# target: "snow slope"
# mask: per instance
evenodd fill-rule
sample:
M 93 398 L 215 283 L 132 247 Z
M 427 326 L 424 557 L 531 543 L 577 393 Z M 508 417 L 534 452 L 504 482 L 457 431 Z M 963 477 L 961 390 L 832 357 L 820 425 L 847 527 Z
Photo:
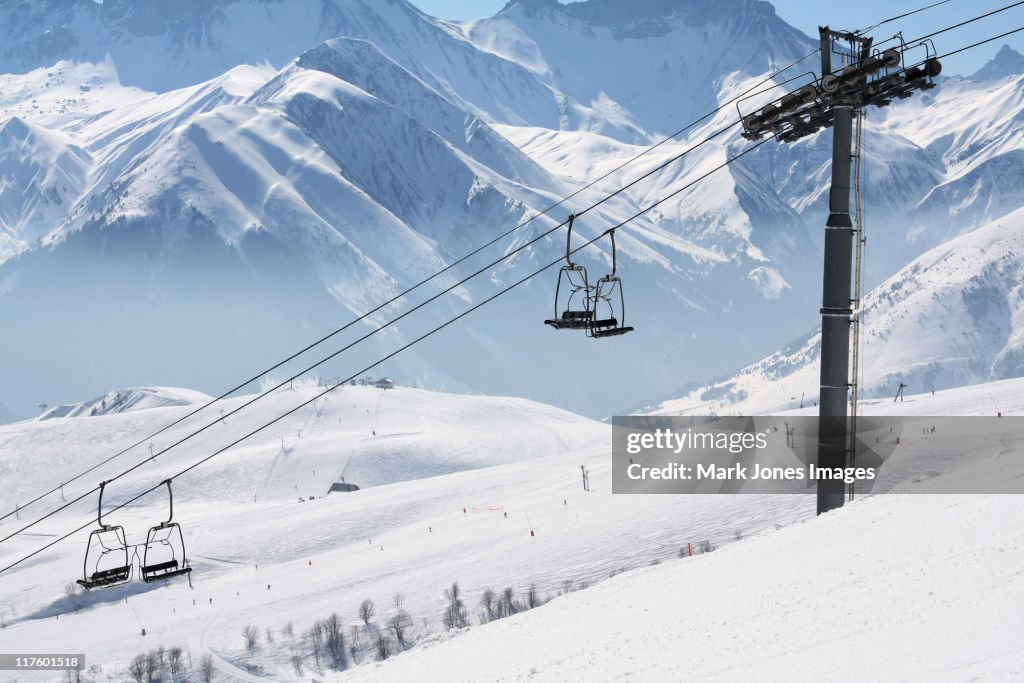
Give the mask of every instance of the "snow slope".
M 324 495 L 343 472 L 356 485 L 376 485 L 516 461 L 576 448 L 603 433 L 603 426 L 561 410 L 524 400 L 438 394 L 405 387 L 386 391 L 364 386 L 343 386 L 210 463 L 224 478 L 198 477 L 175 496 L 180 500 L 221 499 L 242 501 Z M 24 500 L 32 492 L 47 488 L 53 471 L 32 464 L 48 462 L 59 471 L 78 472 L 85 466 L 84 456 L 70 435 L 93 433 L 84 443 L 96 462 L 143 436 L 199 408 L 211 398 L 187 389 L 122 389 L 86 402 L 52 408 L 37 419 L 4 426 L 2 461 L 6 471 L 17 476 L 4 477 L 0 492 L 4 500 Z M 175 471 L 324 390 L 309 380 L 290 384 L 263 397 L 235 416 L 231 413 L 253 400 L 256 394 L 227 398 L 152 440 L 153 452 L 159 453 L 204 424 L 213 426 L 120 481 L 106 493 L 111 502 L 122 498 L 157 474 Z M 79 484 L 87 490 L 149 453 L 148 443 L 102 467 Z M 485 433 L 470 425 L 491 425 Z
M 789 681 L 854 680 L 916 681 L 1015 680 L 1023 676 L 1024 578 L 1020 570 L 1024 557 L 1024 501 L 1013 495 L 958 496 L 888 495 L 857 501 L 844 510 L 726 547 L 711 555 L 675 560 L 615 577 L 591 589 L 559 598 L 546 606 L 414 650 L 368 669 L 358 669 L 335 680 L 368 681 L 421 680 L 472 681 L 712 680 L 723 681 L 782 679 Z M 997 475 L 1024 477 L 1020 457 L 1000 456 L 978 468 L 985 477 Z
M 641 621 L 672 614 L 685 639 L 700 637 L 706 658 L 690 648 L 668 662 L 728 674 L 722 663 L 735 648 L 729 633 L 744 626 L 740 615 L 754 609 L 751 633 L 775 633 L 765 621 L 787 608 L 788 619 L 808 619 L 814 609 L 853 610 L 873 628 L 881 620 L 904 625 L 881 633 L 896 637 L 912 626 L 945 638 L 973 620 L 897 620 L 871 600 L 824 600 L 812 568 L 825 557 L 871 558 L 870 572 L 853 573 L 841 589 L 865 597 L 862 583 L 885 575 L 882 604 L 896 603 L 905 611 L 924 609 L 918 581 L 935 578 L 934 592 L 957 579 L 959 593 L 934 609 L 994 604 L 988 586 L 1005 585 L 1001 604 L 1011 609 L 1018 578 L 994 572 L 987 582 L 968 582 L 993 553 L 1015 568 L 1019 549 L 1003 542 L 1019 536 L 1019 507 L 1012 497 L 887 496 L 866 499 L 815 522 L 810 496 L 612 496 L 608 427 L 520 400 L 447 396 L 403 388 L 385 392 L 367 387 L 345 387 L 341 393 L 280 423 L 265 434 L 175 482 L 175 520 L 182 523 L 193 567 L 193 591 L 182 581 L 160 586 L 135 583 L 74 598 L 63 597 L 62 587 L 80 572 L 85 533 L 0 576 L 0 591 L 5 597 L 0 644 L 17 652 L 39 642 L 56 642 L 87 655 L 117 681 L 136 653 L 161 646 L 187 648 L 194 662 L 207 650 L 227 680 L 324 680 L 331 672 L 317 673 L 303 633 L 335 610 L 350 628 L 364 597 L 378 604 L 378 625 L 395 612 L 386 605 L 402 591 L 417 640 L 438 629 L 445 589 L 458 580 L 471 613 L 484 589 L 524 591 L 532 584 L 546 596 L 604 581 L 610 574 L 668 560 L 708 539 L 724 548 L 717 554 L 671 562 L 660 601 L 669 611 L 647 604 L 643 588 L 628 587 L 618 579 L 555 601 L 536 612 L 537 627 L 518 618 L 453 637 L 450 643 L 420 647 L 382 668 L 360 667 L 353 675 L 388 680 L 438 680 L 437 661 L 463 642 L 477 654 L 449 662 L 465 680 L 528 674 L 555 677 L 598 671 L 593 640 L 565 636 L 568 617 L 581 629 L 602 628 L 623 647 L 607 649 L 642 680 L 656 675 L 628 658 L 626 643 L 637 634 L 661 649 L 661 639 Z M 187 409 L 169 407 L 86 418 L 60 418 L 0 427 L 3 498 L 9 501 L 52 484 L 52 471 L 72 471 Z M 988 394 L 1000 401 L 1006 414 L 1024 414 L 1021 380 L 910 398 L 905 404 L 882 403 L 866 412 L 883 414 L 986 414 Z M 110 503 L 151 484 L 249 426 L 240 413 L 183 450 L 175 449 L 107 489 Z M 35 527 L 32 535 L 1 545 L 0 562 L 37 547 L 76 520 L 89 521 L 91 500 Z M 125 525 L 131 543 L 166 513 L 162 490 L 107 518 Z M 498 640 L 513 643 L 524 631 L 554 643 L 569 670 L 544 657 L 516 662 L 486 634 L 494 629 Z M 251 419 L 265 419 L 313 394 L 305 384 L 270 397 Z M 954 562 L 938 563 L 920 548 L 968 547 Z M 354 493 L 322 495 L 343 474 L 349 483 L 376 484 Z M 835 530 L 851 538 L 821 554 L 808 551 Z M 240 633 L 247 623 L 260 627 L 259 648 L 246 651 Z M 843 665 L 881 672 L 890 660 L 842 659 Z M 766 657 L 763 646 L 746 648 L 738 672 Z M 641 584 L 661 585 L 657 568 L 630 573 Z M 958 651 L 981 656 L 993 651 L 971 639 Z M 591 470 L 592 493 L 580 491 L 580 464 Z M 726 600 L 728 592 L 760 591 L 763 599 Z M 613 603 L 638 605 L 635 612 L 618 615 L 607 601 L 610 589 Z M 290 652 L 305 653 L 302 675 L 293 670 Z M 1013 449 L 1002 472 L 1019 472 L 1019 459 Z M 762 567 L 765 587 L 751 580 L 750 566 Z M 1010 612 L 980 612 L 1005 625 Z M 613 619 L 589 615 L 590 608 L 617 614 Z M 791 652 L 784 648 L 778 666 L 789 667 Z M 5 519 L 0 529 L 9 533 L 17 522 Z M 361 662 L 374 659 L 368 649 L 357 656 Z M 71 495 L 88 481 L 65 487 Z M 538 654 L 552 646 L 531 645 Z
M 172 406 L 195 406 L 209 402 L 213 398 L 199 392 L 172 388 L 129 388 L 109 392 L 101 397 L 69 405 L 62 405 L 50 408 L 37 418 L 43 420 L 58 418 L 105 415 L 133 410 L 142 410 Z
M 861 396 L 894 396 L 901 381 L 916 391 L 946 388 L 1024 375 L 1022 360 L 1021 255 L 1024 251 L 1024 211 L 1018 210 L 975 231 L 953 239 L 927 252 L 868 294 L 863 300 Z M 803 394 L 805 405 L 816 400 L 819 380 L 820 335 L 815 332 L 723 379 L 706 384 L 658 405 L 656 412 L 670 414 L 697 412 L 756 414 L 795 406 Z
M 68 209 L 81 197 L 92 162 L 90 154 L 65 135 L 25 121 L 15 116 L 0 122 L 0 263 L 29 248 L 30 243 L 38 239 L 63 220 Z

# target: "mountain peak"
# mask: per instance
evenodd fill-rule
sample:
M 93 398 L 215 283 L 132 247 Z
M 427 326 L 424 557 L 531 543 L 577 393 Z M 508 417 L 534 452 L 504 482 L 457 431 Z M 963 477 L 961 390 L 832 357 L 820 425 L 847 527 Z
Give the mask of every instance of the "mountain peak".
M 13 137 L 19 139 L 28 135 L 31 129 L 29 124 L 18 116 L 13 116 L 4 120 L 0 120 L 0 135 Z
M 634 0 L 628 4 L 617 0 L 580 0 L 564 4 L 558 0 L 510 0 L 501 11 L 507 11 L 518 6 L 530 13 L 545 9 L 562 12 L 584 23 L 596 26 L 622 27 L 639 22 L 681 15 L 688 24 L 697 25 L 718 17 L 734 15 L 739 11 L 752 11 L 774 15 L 774 8 L 770 3 L 759 0 L 720 0 L 711 6 L 700 0 Z
M 546 8 L 559 8 L 562 6 L 559 0 L 509 0 L 502 9 L 503 12 L 516 6 L 520 6 L 532 10 Z
M 999 79 L 1009 76 L 1024 74 L 1024 55 L 1013 49 L 1008 45 L 1004 44 L 996 55 L 980 69 L 967 78 L 974 81 L 981 81 Z

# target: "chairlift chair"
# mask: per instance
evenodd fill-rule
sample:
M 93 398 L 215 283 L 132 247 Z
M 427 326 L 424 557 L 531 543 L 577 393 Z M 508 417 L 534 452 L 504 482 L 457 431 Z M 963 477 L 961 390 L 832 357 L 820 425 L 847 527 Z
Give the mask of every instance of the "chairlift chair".
M 612 245 L 612 272 L 599 279 L 594 288 L 591 303 L 588 307 L 593 316 L 587 330 L 588 335 L 594 338 L 599 338 L 623 335 L 635 329 L 625 325 L 624 297 L 621 279 L 616 274 L 616 265 L 615 230 L 611 229 L 609 233 Z
M 105 524 L 102 520 L 102 499 L 106 484 L 105 480 L 100 485 L 97 517 L 99 528 L 92 531 L 89 536 L 85 558 L 83 562 L 83 578 L 76 581 L 86 590 L 112 586 L 127 582 L 131 579 L 131 564 L 124 530 L 122 526 Z
M 583 266 L 573 262 L 571 258 L 571 233 L 575 215 L 570 215 L 568 221 L 568 230 L 566 248 L 566 264 L 560 269 L 556 289 L 553 318 L 543 322 L 557 330 L 565 329 L 588 330 L 593 317 L 593 312 L 589 306 L 593 289 L 589 282 L 586 270 Z M 563 300 L 563 287 L 568 293 Z M 559 306 L 564 299 L 564 308 Z
M 169 499 L 169 515 L 167 520 L 149 529 L 143 551 L 141 574 L 143 581 L 148 583 L 190 573 L 192 569 L 187 562 L 183 537 L 180 526 L 173 520 L 173 496 L 170 479 L 163 482 L 167 487 Z

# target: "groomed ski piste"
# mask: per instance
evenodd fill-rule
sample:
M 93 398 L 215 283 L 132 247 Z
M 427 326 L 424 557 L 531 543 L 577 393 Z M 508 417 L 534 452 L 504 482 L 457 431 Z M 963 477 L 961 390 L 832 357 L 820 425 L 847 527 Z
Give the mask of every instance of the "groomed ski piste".
M 389 391 L 348 385 L 174 482 L 175 518 L 182 526 L 192 567 L 192 589 L 184 577 L 150 585 L 140 582 L 68 596 L 64 587 L 81 577 L 87 530 L 0 575 L 0 651 L 86 653 L 86 680 L 132 680 L 128 667 L 139 653 L 182 647 L 188 680 L 200 680 L 201 660 L 209 654 L 216 681 L 751 680 L 783 676 L 788 680 L 1015 680 L 1024 672 L 1024 500 L 1014 495 L 881 495 L 862 498 L 817 519 L 813 495 L 611 495 L 610 426 L 527 400 L 448 395 L 401 387 Z M 166 397 L 163 407 L 33 420 L 0 427 L 0 497 L 8 507 L 54 485 L 195 408 L 201 396 L 181 390 L 149 390 Z M 314 383 L 295 383 L 177 447 L 108 487 L 105 507 L 116 505 L 317 393 Z M 983 415 L 1024 413 L 1024 378 L 861 404 L 862 415 Z M 92 497 L 0 545 L 0 564 L 8 563 L 96 516 Z M 1016 445 L 939 476 L 998 482 L 1024 477 L 1024 459 Z M 341 618 L 348 646 L 359 646 L 340 672 L 323 655 L 318 667 L 309 631 L 334 612 Z M 104 520 L 125 525 L 129 543 L 141 543 L 148 528 L 167 518 L 166 495 L 158 491 Z M 379 663 L 374 635 L 386 632 L 400 592 L 414 646 Z M 141 446 L 63 490 L 68 500 L 150 454 Z M 480 599 L 488 587 L 499 596 L 510 586 L 521 613 L 482 625 Z M 442 617 L 452 583 L 457 581 L 471 627 L 449 631 Z M 57 494 L 0 524 L 5 537 L 61 501 Z M 2 680 L 64 681 L 63 672 L 1 673 Z M 188 421 L 153 440 L 155 453 L 188 433 Z M 359 618 L 359 606 L 367 597 L 377 606 L 368 626 Z M 361 490 L 324 495 L 342 476 Z M 525 610 L 531 585 L 544 605 Z M 590 492 L 582 491 L 580 465 L 590 470 Z M 256 643 L 247 648 L 242 629 L 256 627 Z M 222 402 L 226 414 L 250 397 Z

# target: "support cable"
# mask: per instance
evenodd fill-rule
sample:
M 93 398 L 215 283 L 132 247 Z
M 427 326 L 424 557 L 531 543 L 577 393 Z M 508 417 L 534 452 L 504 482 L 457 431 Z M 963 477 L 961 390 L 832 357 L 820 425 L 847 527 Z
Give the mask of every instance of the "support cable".
M 557 259 L 545 265 L 427 332 L 348 377 L 340 381 L 223 447 L 204 457 L 158 483 L 108 510 L 108 514 L 128 506 L 164 486 L 167 481 L 171 481 L 189 472 L 308 405 L 341 387 L 350 381 L 426 339 L 459 320 L 563 261 L 564 257 L 560 255 Z M 775 137 L 769 136 L 757 142 L 691 181 L 673 191 L 624 220 L 571 250 L 570 255 L 582 250 L 607 236 L 611 232 L 633 221 L 748 154 Z M 93 524 L 91 518 L 86 523 L 0 569 L 0 575 Z
M 955 29 L 989 17 L 1019 6 L 1024 5 L 1024 0 L 1019 1 L 974 17 L 914 39 L 906 41 L 908 43 L 916 43 Z M 970 48 L 989 41 L 983 41 Z M 1003 36 L 998 36 L 990 40 L 998 39 Z M 945 56 L 956 53 L 947 53 Z
M 884 25 L 900 19 L 905 18 L 947 3 L 952 0 L 942 0 L 932 4 L 886 19 L 869 27 L 855 31 L 853 35 L 862 35 Z
M 278 364 L 275 368 L 298 356 L 334 335 L 368 316 L 395 301 L 402 296 L 437 276 L 438 275 L 453 267 L 459 263 L 492 244 L 530 222 L 536 217 L 532 217 L 532 218 L 512 229 L 475 251 L 462 258 L 462 259 L 451 264 L 441 271 L 423 281 L 404 293 L 397 296 L 390 301 L 380 306 L 376 309 L 349 323 L 343 327 L 311 345 Z M 442 325 L 423 336 L 411 342 L 397 351 L 381 360 L 368 367 L 367 370 L 372 368 L 396 354 L 404 350 L 410 346 L 422 340 L 443 328 L 452 323 L 483 305 L 493 300 L 502 294 L 512 289 L 521 284 L 535 275 L 560 262 L 561 258 L 558 259 L 558 260 L 542 268 L 526 278 L 515 283 L 509 287 L 495 295 L 485 300 L 479 304 L 469 309 L 455 318 L 448 321 Z M 618 227 L 634 220 L 668 199 L 674 196 L 688 187 L 716 171 L 748 153 L 762 144 L 772 138 L 768 137 L 743 151 L 743 152 L 732 158 L 703 176 L 702 176 L 695 181 L 675 191 L 669 195 L 663 198 L 654 204 L 644 209 L 622 223 L 620 223 Z M 642 180 L 671 163 L 672 163 L 682 156 L 724 132 L 735 125 L 740 122 L 735 122 L 727 127 L 720 130 L 712 136 L 699 143 L 694 147 L 686 151 L 662 165 L 650 171 L 646 174 L 633 181 L 628 185 L 624 186 L 610 195 L 607 196 L 597 203 L 576 215 L 580 215 L 596 207 L 615 196 L 634 184 Z M 1020 5 L 1024 5 L 1024 0 L 993 11 L 988 13 L 946 28 L 932 33 L 915 40 L 923 40 L 930 37 L 959 27 L 977 20 Z M 1024 27 L 1020 27 L 992 37 L 941 55 L 940 58 L 947 57 L 979 46 L 1021 31 L 1024 31 Z M 30 527 L 77 502 L 89 495 L 95 492 L 99 488 L 95 488 L 87 493 L 69 502 L 63 506 L 54 510 L 33 522 L 22 529 L 11 534 L 0 541 L 0 543 L 9 539 Z M 613 173 L 627 165 L 636 159 L 646 154 L 649 150 L 637 155 L 630 160 L 624 163 L 617 168 L 607 173 L 603 176 L 559 202 L 553 205 L 544 211 L 549 211 L 570 198 L 578 194 Z M 163 431 L 178 423 L 205 408 L 236 390 L 250 383 L 261 376 L 267 373 L 262 373 L 252 379 L 237 387 L 221 397 L 217 398 L 175 422 L 167 426 L 159 431 Z M 522 249 L 533 244 L 535 242 L 566 224 L 564 222 L 544 233 L 543 233 L 533 240 L 525 244 L 521 247 L 507 254 L 494 263 L 499 263 L 510 257 Z M 160 452 L 138 463 L 130 469 L 123 472 L 113 479 L 116 479 L 122 476 L 148 462 L 165 451 Z M 307 402 L 275 419 L 273 422 L 265 424 L 264 426 L 257 430 L 257 432 L 267 427 L 302 407 L 310 402 Z M 76 477 L 63 483 L 46 494 L 44 494 L 31 502 L 36 502 L 46 495 L 55 491 L 62 489 L 65 484 L 86 474 L 87 472 L 76 476 Z M 712 115 L 743 95 L 741 95 L 731 101 L 721 106 L 717 109 L 691 124 L 687 128 L 691 127 L 700 121 Z M 327 390 L 316 396 L 313 400 L 322 396 L 337 388 L 342 384 L 343 384 L 362 373 L 356 373 L 358 374 L 349 378 L 343 382 L 337 384 Z M 145 441 L 147 440 L 145 438 L 137 443 L 103 462 L 93 468 L 98 467 L 107 462 Z M 601 237 L 603 237 L 605 233 L 604 233 L 580 246 L 573 250 L 574 253 L 591 244 Z M 815 50 L 799 60 L 782 70 L 782 72 L 818 52 L 818 50 Z M 222 450 L 217 452 L 201 461 L 175 476 L 178 476 L 198 465 L 204 462 L 214 455 L 218 454 L 224 450 L 223 448 Z M 284 385 L 282 384 L 263 394 L 258 395 L 257 399 L 254 399 L 252 402 L 270 393 L 277 388 Z M 203 431 L 213 424 L 220 422 L 222 418 L 218 418 L 217 420 L 198 431 Z M 769 76 L 758 84 L 759 85 L 771 79 L 773 76 Z M 13 513 L 8 513 L 0 517 L 0 520 L 10 516 Z M 321 363 L 335 356 L 340 351 L 321 361 Z M 27 505 L 22 506 L 17 506 L 16 510 L 24 509 Z M 407 315 L 417 309 L 412 309 L 401 316 Z M 15 565 L 10 565 L 2 570 L 0 572 L 5 571 Z M 667 138 L 658 143 L 659 145 L 672 138 Z M 251 432 L 251 433 L 241 438 L 247 438 L 256 432 Z M 420 307 L 433 300 L 432 299 L 419 305 Z M 57 542 L 56 541 L 42 548 L 44 549 Z M 384 328 L 379 328 L 370 333 L 371 334 Z M 139 496 L 140 497 L 149 492 L 148 490 Z M 28 558 L 24 558 L 16 563 L 17 564 Z M 121 505 L 114 509 L 120 509 L 124 504 Z M 65 536 L 58 540 L 62 540 L 68 536 Z M 194 432 L 191 436 L 199 432 Z M 683 128 L 680 132 L 687 129 Z M 474 276 L 480 272 L 479 270 Z M 133 501 L 137 499 L 133 497 Z M 614 228 L 608 229 L 613 230 Z M 150 490 L 155 490 L 155 488 Z M 226 447 L 230 448 L 231 446 Z
M 27 503 L 18 505 L 15 511 L 0 515 L 0 521 L 27 508 L 75 481 L 103 466 L 226 398 L 355 325 L 372 316 L 534 221 L 613 175 L 658 148 L 701 123 L 817 53 L 816 49 L 767 76 L 715 109 L 710 111 L 580 188 L 549 206 L 539 213 L 522 222 L 454 261 L 443 268 L 361 315 L 282 360 L 164 426 L 45 492 L 38 495 Z M 642 176 L 638 180 L 648 177 L 654 172 L 662 169 L 682 156 L 680 155 Z M 618 194 L 636 182 L 635 181 L 602 200 L 599 204 Z M 790 81 L 783 81 L 755 94 L 759 94 Z M 276 387 L 260 395 L 270 394 Z

